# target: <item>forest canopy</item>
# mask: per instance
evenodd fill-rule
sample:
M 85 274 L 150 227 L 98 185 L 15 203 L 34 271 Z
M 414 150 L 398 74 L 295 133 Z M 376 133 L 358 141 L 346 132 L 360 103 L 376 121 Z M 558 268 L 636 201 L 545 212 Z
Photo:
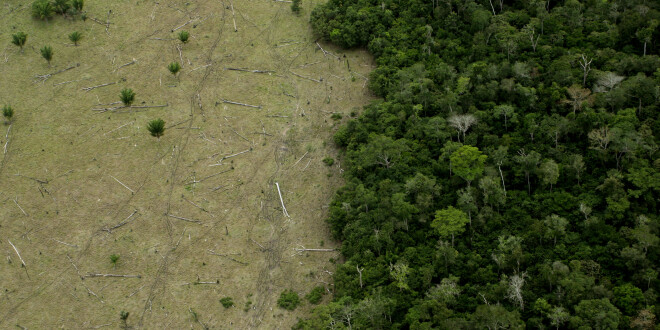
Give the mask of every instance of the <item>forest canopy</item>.
M 541 1 L 474 0 L 331 0 L 313 10 L 310 23 L 321 38 L 345 47 L 365 47 L 374 55 L 378 66 L 369 77 L 369 89 L 382 99 L 365 107 L 363 113 L 340 128 L 333 140 L 342 149 L 345 183 L 331 203 L 328 222 L 335 237 L 341 241 L 344 261 L 336 266 L 333 302 L 316 308 L 310 317 L 297 323 L 300 329 L 341 328 L 481 329 L 488 328 L 653 329 L 660 307 L 658 303 L 660 162 L 658 155 L 660 124 L 660 2 L 644 0 L 563 0 Z

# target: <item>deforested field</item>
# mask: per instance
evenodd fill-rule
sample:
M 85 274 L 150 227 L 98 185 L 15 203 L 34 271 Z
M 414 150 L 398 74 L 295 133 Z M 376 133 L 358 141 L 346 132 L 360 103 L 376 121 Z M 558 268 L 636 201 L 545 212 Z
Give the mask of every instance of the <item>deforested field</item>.
M 365 81 L 373 65 L 366 51 L 344 51 L 316 41 L 308 22 L 309 11 L 320 1 L 305 0 L 300 15 L 293 14 L 289 3 L 264 0 L 85 1 L 86 20 L 56 15 L 46 22 L 32 18 L 30 1 L 8 0 L 0 3 L 0 106 L 11 105 L 16 114 L 0 126 L 0 253 L 0 328 L 174 328 L 289 328 L 312 307 L 303 297 L 318 285 L 332 291 L 333 260 L 340 258 L 326 225 L 327 205 L 341 181 L 342 168 L 331 142 L 332 132 L 371 99 Z M 282 290 L 295 290 L 304 302 L 292 312 L 276 305 Z M 147 122 L 160 118 L 166 122 L 164 135 L 158 139 L 147 132 Z M 126 87 L 137 94 L 131 107 L 123 106 L 118 95 Z M 28 35 L 23 51 L 11 43 L 12 34 L 23 31 Z M 50 66 L 39 51 L 48 44 L 54 52 Z M 83 35 L 76 47 L 67 36 L 76 30 Z M 177 61 L 182 69 L 175 77 L 166 66 Z M 219 300 L 231 296 L 234 306 L 225 309 Z M 184 44 L 177 37 L 182 30 L 190 33 L 189 41 Z M 119 316 L 122 311 L 130 313 L 124 322 Z M 323 159 L 336 158 L 330 167 Z

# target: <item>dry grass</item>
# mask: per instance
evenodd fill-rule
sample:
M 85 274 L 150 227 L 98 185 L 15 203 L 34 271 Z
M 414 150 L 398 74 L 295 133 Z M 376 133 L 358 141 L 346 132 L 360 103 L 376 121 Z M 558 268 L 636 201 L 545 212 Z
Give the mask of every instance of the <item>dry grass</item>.
M 291 287 L 302 296 L 317 285 L 330 282 L 334 253 L 295 254 L 295 247 L 334 247 L 324 221 L 329 200 L 340 183 L 340 164 L 328 168 L 320 160 L 336 152 L 327 144 L 339 121 L 330 118 L 335 111 L 347 119 L 349 112 L 370 100 L 362 77 L 373 67 L 364 51 L 345 52 L 323 45 L 341 58 L 326 55 L 318 48 L 306 22 L 314 1 L 307 1 L 302 16 L 293 15 L 287 3 L 268 1 L 99 1 L 86 3 L 89 16 L 105 22 L 111 9 L 109 29 L 95 22 L 56 18 L 49 22 L 32 21 L 26 1 L 10 0 L 0 4 L 0 38 L 7 46 L 0 46 L 0 105 L 10 103 L 17 112 L 7 138 L 5 125 L 0 140 L 5 149 L 0 166 L 0 251 L 4 256 L 0 272 L 0 327 L 84 328 L 120 326 L 119 312 L 129 311 L 128 326 L 145 328 L 288 328 L 311 307 L 306 304 L 292 313 L 275 306 L 280 292 Z M 102 112 L 93 109 L 112 107 L 124 86 L 137 92 L 135 106 L 168 104 L 162 108 L 125 108 Z M 148 135 L 145 127 L 148 120 L 162 117 L 169 126 L 160 141 Z M 171 30 L 191 20 L 183 29 L 190 31 L 191 40 L 178 51 L 175 37 Z M 23 30 L 29 35 L 24 54 L 9 43 L 11 34 Z M 46 43 L 55 49 L 51 69 L 37 52 Z M 184 59 L 179 79 L 170 76 L 166 65 Z M 137 278 L 82 277 L 89 273 L 141 275 Z M 70 45 L 67 35 L 76 30 L 84 34 L 79 46 Z M 55 72 L 73 66 L 77 67 L 35 83 L 35 75 Z M 289 218 L 284 216 L 274 183 L 279 182 Z M 225 310 L 218 299 L 231 296 L 237 306 Z M 223 99 L 262 107 L 255 108 L 223 103 Z M 226 68 L 274 71 L 269 73 L 233 71 Z M 23 267 L 9 240 L 15 245 L 28 267 Z M 120 254 L 116 269 L 110 262 L 111 254 Z M 82 88 L 115 82 L 87 92 Z M 238 31 L 234 32 L 232 4 Z M 191 310 L 199 315 L 196 323 Z M 120 68 L 135 59 L 137 63 Z

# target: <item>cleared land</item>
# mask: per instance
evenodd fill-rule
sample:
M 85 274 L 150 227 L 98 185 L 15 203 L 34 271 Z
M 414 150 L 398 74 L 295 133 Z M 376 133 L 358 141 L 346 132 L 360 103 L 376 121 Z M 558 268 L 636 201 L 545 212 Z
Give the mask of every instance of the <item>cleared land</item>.
M 284 289 L 291 288 L 303 296 L 317 284 L 331 289 L 332 258 L 339 258 L 336 252 L 297 252 L 295 248 L 334 248 L 324 221 L 328 203 L 340 182 L 341 163 L 328 167 L 321 160 L 335 152 L 327 142 L 341 120 L 370 100 L 364 79 L 373 65 L 365 51 L 340 51 L 328 45 L 317 45 L 307 23 L 310 10 L 317 1 L 306 1 L 301 16 L 292 14 L 289 3 L 269 1 L 86 1 L 88 21 L 57 18 L 45 23 L 31 19 L 29 3 L 13 0 L 1 4 L 0 38 L 6 46 L 0 46 L 0 104 L 11 104 L 16 112 L 12 125 L 1 126 L 0 201 L 0 327 L 53 328 L 93 328 L 121 326 L 120 311 L 129 311 L 128 326 L 148 328 L 287 328 L 312 307 L 307 303 L 292 313 L 277 307 L 276 300 Z M 158 117 L 166 120 L 167 128 L 160 141 L 148 135 L 145 123 Z M 137 93 L 134 108 L 118 108 L 119 91 L 126 86 Z M 23 54 L 9 42 L 12 34 L 22 30 L 29 35 Z M 39 54 L 39 48 L 48 44 L 55 50 L 51 68 Z M 179 78 L 173 77 L 165 67 L 172 61 L 183 62 Z M 73 46 L 66 36 L 75 30 L 84 34 L 79 46 Z M 181 29 L 191 32 L 190 42 L 184 45 L 174 38 Z M 218 299 L 232 296 L 235 306 L 225 310 Z M 130 275 L 126 277 L 100 277 L 93 274 Z M 109 259 L 112 254 L 120 255 L 115 267 Z M 280 185 L 282 201 L 275 185 Z

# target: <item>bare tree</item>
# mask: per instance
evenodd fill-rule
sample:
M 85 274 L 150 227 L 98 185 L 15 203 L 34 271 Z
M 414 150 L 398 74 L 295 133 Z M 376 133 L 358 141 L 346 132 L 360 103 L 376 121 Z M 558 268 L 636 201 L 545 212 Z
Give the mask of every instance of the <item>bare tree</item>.
M 529 39 L 534 52 L 536 51 L 536 47 L 537 47 L 540 36 L 540 34 L 536 34 L 534 28 L 531 24 L 527 24 L 522 30 L 522 31 L 527 37 Z
M 525 283 L 525 279 L 527 276 L 525 271 L 520 275 L 516 274 L 510 277 L 509 282 L 507 293 L 507 298 L 511 300 L 519 306 L 522 311 L 524 311 L 524 299 L 522 293 L 522 288 Z
M 594 88 L 594 92 L 609 92 L 626 78 L 624 76 L 620 76 L 615 73 L 611 72 L 606 72 L 599 77 Z
M 477 122 L 477 118 L 470 114 L 463 114 L 459 115 L 454 115 L 448 118 L 449 124 L 456 129 L 458 133 L 459 141 L 460 143 L 460 133 L 463 137 L 463 142 L 465 142 L 465 134 L 468 129 Z
M 571 105 L 573 110 L 573 114 L 575 115 L 577 110 L 581 110 L 584 104 L 591 105 L 593 104 L 593 97 L 590 90 L 585 88 L 582 88 L 577 85 L 573 85 L 567 89 L 567 92 L 570 98 L 571 99 L 566 99 L 561 102 Z
M 589 58 L 583 54 L 581 54 L 581 58 L 579 61 L 579 63 L 583 70 L 583 86 L 585 86 L 587 77 L 591 69 L 590 66 L 593 60 L 593 58 Z
M 604 153 L 607 151 L 608 147 L 611 142 L 613 137 L 613 134 L 606 125 L 598 129 L 595 129 L 588 133 L 588 137 L 591 144 L 591 148 L 598 150 Z

